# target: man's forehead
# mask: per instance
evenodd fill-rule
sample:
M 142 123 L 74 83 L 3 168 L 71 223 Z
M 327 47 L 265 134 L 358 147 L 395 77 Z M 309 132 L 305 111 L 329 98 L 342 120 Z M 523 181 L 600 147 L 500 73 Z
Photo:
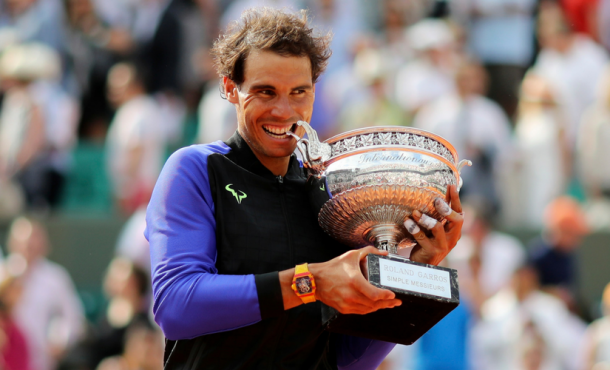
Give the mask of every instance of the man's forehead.
M 307 56 L 285 56 L 269 50 L 254 50 L 248 56 L 245 61 L 244 68 L 244 83 L 263 83 L 272 85 L 289 83 L 287 84 L 309 85 L 313 85 L 311 62 Z

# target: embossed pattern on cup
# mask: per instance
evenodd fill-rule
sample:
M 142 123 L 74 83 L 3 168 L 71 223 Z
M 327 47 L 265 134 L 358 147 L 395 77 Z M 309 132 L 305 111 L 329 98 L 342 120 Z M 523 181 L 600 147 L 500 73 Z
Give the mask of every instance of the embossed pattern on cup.
M 323 206 L 319 214 L 319 223 L 328 234 L 354 248 L 372 244 L 396 254 L 398 248 L 411 246 L 414 242 L 404 227 L 404 220 L 416 209 L 444 223 L 444 218 L 435 209 L 433 203 L 437 197 L 445 197 L 447 186 L 451 184 L 461 186 L 460 170 L 466 164 L 470 165 L 470 161 L 458 161 L 457 153 L 451 144 L 441 137 L 427 131 L 404 127 L 373 127 L 354 130 L 335 136 L 323 142 L 318 142 L 316 133 L 307 123 L 300 121 L 299 125 L 305 127 L 310 140 L 298 138 L 298 147 L 304 158 L 304 164 L 311 175 L 320 178 L 325 177 L 331 198 Z

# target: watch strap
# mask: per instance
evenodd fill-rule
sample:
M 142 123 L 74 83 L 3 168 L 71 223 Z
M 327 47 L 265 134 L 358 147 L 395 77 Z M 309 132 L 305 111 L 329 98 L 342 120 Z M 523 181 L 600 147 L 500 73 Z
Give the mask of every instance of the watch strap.
M 298 296 L 302 299 L 303 303 L 311 303 L 316 301 L 315 294 L 316 287 L 314 278 L 308 268 L 308 264 L 307 263 L 298 265 L 295 268 L 295 274 L 293 280 L 293 289 Z M 308 277 L 312 288 L 310 293 L 304 294 L 300 294 L 295 284 L 296 284 L 297 279 L 303 277 Z

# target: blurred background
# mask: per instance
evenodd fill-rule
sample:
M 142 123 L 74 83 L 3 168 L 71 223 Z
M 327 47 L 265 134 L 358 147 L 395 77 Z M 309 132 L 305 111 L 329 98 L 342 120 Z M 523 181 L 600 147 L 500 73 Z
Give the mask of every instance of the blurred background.
M 350 129 L 378 125 L 414 126 L 440 134 L 454 144 L 461 158 L 471 159 L 475 166 L 463 169 L 464 185 L 461 195 L 466 214 L 463 238 L 443 263 L 459 270 L 461 305 L 412 346 L 397 346 L 380 368 L 385 369 L 610 370 L 610 193 L 610 0 L 0 0 L 0 370 L 93 370 L 162 369 L 163 338 L 151 317 L 149 246 L 143 236 L 146 205 L 164 160 L 179 147 L 229 138 L 237 126 L 234 108 L 220 97 L 218 81 L 208 51 L 217 36 L 249 6 L 309 9 L 312 22 L 321 32 L 333 32 L 333 57 L 317 85 L 312 125 L 323 139 Z

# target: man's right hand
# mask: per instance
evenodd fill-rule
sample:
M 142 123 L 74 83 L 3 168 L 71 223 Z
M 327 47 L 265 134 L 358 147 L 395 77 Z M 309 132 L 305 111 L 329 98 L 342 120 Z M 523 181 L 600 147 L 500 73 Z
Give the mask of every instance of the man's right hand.
M 370 246 L 361 249 L 349 251 L 338 257 L 323 263 L 309 264 L 309 270 L 313 275 L 316 282 L 316 299 L 334 308 L 343 314 L 367 314 L 385 308 L 399 306 L 402 302 L 396 298 L 392 291 L 378 288 L 369 283 L 362 273 L 361 266 L 368 254 L 388 255 L 386 251 L 380 251 L 374 247 Z

